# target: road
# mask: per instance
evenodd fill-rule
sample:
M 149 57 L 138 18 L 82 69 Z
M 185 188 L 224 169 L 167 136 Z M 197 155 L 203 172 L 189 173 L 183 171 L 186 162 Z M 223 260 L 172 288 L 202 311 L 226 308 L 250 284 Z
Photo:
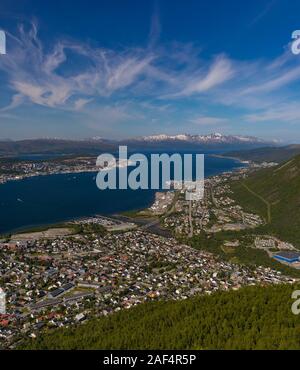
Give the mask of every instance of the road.
M 271 223 L 272 219 L 271 214 L 271 204 L 260 195 L 251 189 L 244 183 L 242 185 L 253 195 L 260 199 L 267 207 L 267 223 Z
M 190 231 L 188 237 L 191 238 L 193 237 L 193 229 L 192 214 L 192 202 L 190 199 L 189 204 L 189 217 Z

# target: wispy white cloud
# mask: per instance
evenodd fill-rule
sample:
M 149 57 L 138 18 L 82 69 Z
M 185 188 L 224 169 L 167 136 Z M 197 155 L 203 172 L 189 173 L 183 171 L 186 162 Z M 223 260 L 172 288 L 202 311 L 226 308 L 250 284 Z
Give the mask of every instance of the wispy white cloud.
M 91 99 L 87 99 L 79 98 L 75 101 L 74 106 L 75 110 L 80 110 L 87 104 L 93 100 Z
M 5 72 L 9 79 L 9 87 L 19 99 L 14 98 L 8 108 L 13 108 L 23 101 L 20 97 L 25 98 L 32 103 L 49 107 L 70 109 L 70 99 L 79 96 L 79 101 L 73 106 L 77 110 L 82 104 L 82 94 L 87 99 L 97 96 L 108 96 L 129 86 L 145 73 L 147 67 L 155 57 L 141 49 L 132 49 L 119 52 L 102 49 L 93 49 L 88 46 L 72 41 L 62 40 L 55 44 L 51 51 L 46 51 L 38 37 L 37 26 L 33 23 L 27 32 L 23 26 L 19 26 L 19 34 L 12 39 L 10 51 L 6 56 L 0 60 L 0 69 Z M 72 57 L 72 53 L 84 60 L 79 70 L 72 71 Z
M 218 117 L 212 116 L 207 116 L 201 115 L 203 116 L 199 116 L 190 120 L 190 122 L 196 124 L 196 125 L 211 126 L 227 123 L 229 119 L 225 118 Z
M 281 74 L 262 82 L 261 84 L 250 86 L 251 87 L 245 89 L 242 93 L 245 94 L 253 94 L 261 92 L 273 92 L 278 89 L 289 84 L 290 83 L 299 80 L 300 76 L 300 66 L 299 66 L 287 71 L 285 71 Z
M 234 74 L 234 70 L 230 60 L 225 57 L 221 56 L 214 61 L 208 72 L 204 71 L 201 74 L 201 76 L 194 76 L 190 79 L 185 87 L 179 92 L 172 95 L 175 97 L 188 96 L 205 92 L 217 86 L 222 84 L 226 81 L 232 78 Z
M 284 53 L 274 60 L 242 61 L 244 62 L 234 61 L 235 77 L 227 84 L 216 89 L 208 97 L 209 101 L 220 105 L 229 106 L 238 111 L 247 110 L 252 114 L 260 114 L 265 111 L 276 109 L 287 102 L 299 101 L 300 85 L 300 72 L 299 59 L 294 56 L 289 49 L 284 49 Z
M 155 47 L 159 40 L 161 32 L 161 26 L 159 14 L 159 10 L 157 5 L 157 3 L 154 11 L 153 14 L 151 21 L 151 25 L 149 37 L 149 48 L 151 48 Z
M 258 13 L 250 23 L 249 26 L 253 26 L 254 25 L 267 15 L 272 9 L 277 1 L 278 0 L 270 0 L 272 1 L 268 1 L 268 2 L 265 6 L 261 11 L 262 12 Z
M 234 73 L 230 60 L 221 55 L 214 60 L 211 65 L 196 58 L 198 52 L 190 45 L 175 44 L 164 47 L 155 46 L 160 31 L 159 20 L 154 16 L 149 44 L 151 48 L 126 48 L 118 51 L 101 48 L 93 48 L 88 45 L 71 40 L 60 40 L 48 51 L 42 43 L 38 36 L 38 29 L 36 24 L 32 23 L 30 28 L 25 30 L 23 26 L 19 27 L 18 34 L 11 38 L 11 45 L 9 54 L 0 60 L 0 70 L 4 71 L 9 79 L 9 85 L 15 96 L 19 96 L 7 108 L 12 109 L 18 104 L 25 101 L 44 106 L 56 108 L 72 109 L 71 100 L 74 109 L 79 109 L 82 105 L 84 98 L 86 103 L 92 98 L 106 98 L 121 93 L 126 90 L 127 97 L 141 94 L 159 97 L 164 95 L 169 97 L 198 95 L 220 85 L 232 77 Z M 82 61 L 79 67 L 75 68 L 71 61 L 74 56 L 80 57 Z M 78 102 L 73 100 L 78 97 Z
M 244 118 L 245 121 L 255 123 L 265 122 L 296 123 L 300 123 L 300 107 L 299 103 L 295 102 L 291 102 L 289 103 L 284 103 L 277 106 L 272 107 L 272 108 L 245 115 Z

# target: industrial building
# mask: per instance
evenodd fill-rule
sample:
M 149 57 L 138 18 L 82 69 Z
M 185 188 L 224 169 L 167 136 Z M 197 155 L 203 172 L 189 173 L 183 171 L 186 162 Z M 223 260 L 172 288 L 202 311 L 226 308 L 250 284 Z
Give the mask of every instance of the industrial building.
M 289 251 L 281 251 L 277 253 L 272 257 L 282 262 L 290 263 L 299 262 L 300 260 L 300 254 L 299 252 Z

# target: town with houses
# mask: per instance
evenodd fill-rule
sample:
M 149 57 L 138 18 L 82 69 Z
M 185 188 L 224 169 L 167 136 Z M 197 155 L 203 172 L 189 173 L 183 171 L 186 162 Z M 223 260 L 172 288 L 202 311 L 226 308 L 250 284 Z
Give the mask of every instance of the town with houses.
M 244 229 L 254 228 L 264 223 L 258 215 L 250 214 L 246 212 L 230 198 L 231 191 L 227 181 L 230 177 L 229 173 L 228 175 L 214 177 L 205 181 L 205 196 L 200 200 L 196 202 L 187 202 L 182 194 L 176 204 L 174 213 L 168 217 L 164 219 L 164 226 L 174 228 L 175 233 L 182 234 L 191 235 L 191 219 L 192 221 L 193 235 L 198 235 L 202 232 L 211 233 L 215 233 L 226 230 L 237 231 Z
M 47 175 L 71 173 L 92 172 L 98 171 L 98 168 L 95 164 L 96 161 L 94 157 L 70 157 L 70 158 L 62 156 L 63 157 L 57 159 L 36 161 L 32 160 L 14 160 L 16 159 L 1 161 L 0 159 L 0 184 L 3 184 L 9 181 L 15 181 L 37 176 L 43 176 Z

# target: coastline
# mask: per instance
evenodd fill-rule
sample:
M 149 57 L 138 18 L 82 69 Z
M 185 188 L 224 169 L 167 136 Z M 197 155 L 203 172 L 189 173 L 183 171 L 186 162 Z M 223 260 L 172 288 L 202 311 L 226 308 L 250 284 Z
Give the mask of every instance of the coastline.
M 96 173 L 100 172 L 103 168 L 86 168 L 84 169 L 76 170 L 72 170 L 60 171 L 48 173 L 43 172 L 39 173 L 16 175 L 15 178 L 9 178 L 3 181 L 0 180 L 0 185 L 15 181 L 21 181 L 30 178 L 38 177 L 43 176 L 62 175 L 67 174 L 71 174 L 92 173 Z M 129 167 L 133 166 L 133 162 L 128 161 L 127 165 L 122 162 L 123 163 L 118 163 L 114 166 L 107 167 L 107 170 L 112 170 L 115 168 L 120 168 Z
M 90 173 L 98 173 L 99 171 L 100 170 L 92 169 L 86 169 L 82 170 L 73 171 L 59 172 L 47 173 L 31 174 L 25 175 L 20 178 L 10 178 L 3 182 L 0 182 L 0 186 L 6 184 L 10 182 L 20 181 L 28 179 L 36 178 L 46 176 L 65 175 L 69 174 L 69 175 L 73 174 Z
M 243 160 L 240 158 L 232 156 L 227 156 L 223 154 L 224 155 L 218 154 L 211 154 L 210 156 L 217 158 L 230 159 L 235 160 L 243 164 L 249 164 L 249 165 L 253 163 L 253 161 L 249 160 Z

